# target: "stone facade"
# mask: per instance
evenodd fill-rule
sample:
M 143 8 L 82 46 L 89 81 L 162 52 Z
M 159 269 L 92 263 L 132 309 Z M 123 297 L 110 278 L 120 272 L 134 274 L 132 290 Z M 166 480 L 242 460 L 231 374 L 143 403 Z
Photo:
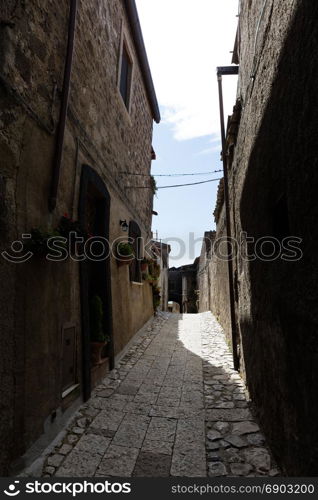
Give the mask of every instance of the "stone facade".
M 213 249 L 213 242 L 215 238 L 215 231 L 209 231 L 204 234 L 203 242 L 199 262 L 197 278 L 197 287 L 199 291 L 199 312 L 211 311 L 212 296 L 211 277 L 210 273 L 211 269 L 210 263 L 212 255 Z
M 282 248 L 285 236 L 302 238 L 301 251 L 282 259 L 283 254 L 275 253 L 275 259 L 269 259 L 274 246 L 264 244 L 265 258 L 247 259 L 243 252 L 238 251 L 234 260 L 234 289 L 241 370 L 246 379 L 249 391 L 274 454 L 285 472 L 292 476 L 318 476 L 317 389 L 317 265 L 316 261 L 317 223 L 317 159 L 316 142 L 318 125 L 316 99 L 318 72 L 313 55 L 317 53 L 317 26 L 313 20 L 318 12 L 318 5 L 315 1 L 289 0 L 282 2 L 257 0 L 241 2 L 236 58 L 240 63 L 238 95 L 242 109 L 241 120 L 233 151 L 228 151 L 232 234 L 240 243 L 243 233 L 259 242 L 258 246 L 248 245 L 249 254 L 258 249 L 263 237 L 274 237 Z M 212 292 L 210 302 L 202 303 L 202 309 L 211 307 L 230 336 L 227 266 L 214 255 L 209 265 Z M 225 235 L 225 209 L 219 204 L 216 211 L 217 221 L 217 239 Z
M 169 302 L 174 302 L 179 304 L 181 313 L 198 313 L 197 286 L 197 275 L 199 259 L 196 259 L 193 264 L 182 266 L 178 268 L 173 267 L 169 269 Z
M 124 236 L 119 220 L 136 222 L 145 241 L 150 238 L 153 197 L 150 178 L 153 120 L 160 120 L 145 52 L 133 9 L 135 3 L 122 0 L 78 1 L 72 70 L 56 208 L 52 212 L 48 208 L 52 178 L 52 166 L 65 80 L 63 76 L 67 47 L 70 6 L 74 2 L 46 0 L 42 2 L 5 2 L 0 11 L 0 97 L 1 103 L 0 126 L 0 203 L 1 251 L 9 249 L 11 244 L 33 228 L 47 229 L 56 227 L 65 212 L 76 220 L 86 216 L 85 207 L 97 211 L 103 191 L 110 205 L 101 220 L 109 219 L 108 237 L 111 241 Z M 0 467 L 2 475 L 9 473 L 9 464 L 21 456 L 42 435 L 52 436 L 59 428 L 59 423 L 83 397 L 83 366 L 88 360 L 83 348 L 83 280 L 86 276 L 80 263 L 69 259 L 63 262 L 49 262 L 42 258 L 33 258 L 26 263 L 14 264 L 1 258 L 0 275 L 2 284 L 0 295 L 2 344 L 1 353 L 1 452 Z M 91 275 L 89 279 L 107 280 L 105 309 L 111 337 L 112 357 L 120 352 L 136 332 L 153 314 L 151 285 L 131 282 L 128 265 L 119 267 L 114 257 L 110 257 L 98 278 Z M 63 333 L 68 326 L 75 331 L 73 368 L 76 389 L 62 399 Z M 127 48 L 132 66 L 129 111 L 126 107 L 119 90 L 121 59 L 123 42 Z M 92 183 L 83 200 L 84 170 L 88 172 Z M 92 375 L 91 383 L 96 382 L 101 373 Z M 130 175 L 142 172 L 146 177 Z
M 160 296 L 160 310 L 166 312 L 168 311 L 169 279 L 169 255 L 171 251 L 170 245 L 157 241 L 153 241 L 153 250 L 157 257 L 158 263 L 160 266 L 160 276 L 159 280 Z

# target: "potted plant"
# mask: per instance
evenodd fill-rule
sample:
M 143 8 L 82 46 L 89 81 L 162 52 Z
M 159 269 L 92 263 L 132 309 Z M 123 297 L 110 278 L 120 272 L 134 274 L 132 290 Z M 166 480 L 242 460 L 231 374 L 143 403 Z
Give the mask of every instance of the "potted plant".
M 68 250 L 70 246 L 71 253 L 75 253 L 75 245 L 69 245 L 73 243 L 70 238 L 71 233 L 76 233 L 76 235 L 82 237 L 86 240 L 88 238 L 88 234 L 83 229 L 78 221 L 73 221 L 66 213 L 61 217 L 57 227 L 44 230 L 40 227 L 32 228 L 30 232 L 31 236 L 24 244 L 25 251 L 30 251 L 35 255 L 39 257 L 46 257 L 50 252 L 48 245 L 48 240 L 54 237 L 62 237 L 66 239 L 65 243 L 59 242 Z
M 156 263 L 158 262 L 152 261 L 149 265 L 149 274 L 154 278 L 159 278 L 161 269 L 159 264 Z
M 117 244 L 116 251 L 116 257 L 118 266 L 129 265 L 133 260 L 135 256 L 134 254 L 134 250 L 131 244 L 127 242 L 120 242 Z
M 48 240 L 53 237 L 57 237 L 61 234 L 56 230 L 52 230 L 52 229 L 45 231 L 40 228 L 34 228 L 30 230 L 31 237 L 24 244 L 24 248 L 26 251 L 30 251 L 35 255 L 39 257 L 46 257 L 50 253 L 50 249 L 48 247 Z
M 103 304 L 102 300 L 98 295 L 94 295 L 90 302 L 90 329 L 91 351 L 91 364 L 95 366 L 101 363 L 103 358 L 102 354 L 106 346 L 109 341 L 109 336 L 106 335 L 104 327 L 104 315 Z
M 78 237 L 79 236 L 83 236 L 86 240 L 88 236 L 87 234 L 83 229 L 79 221 L 74 220 L 67 215 L 69 214 L 64 214 L 60 219 L 59 224 L 57 228 L 57 230 L 61 236 L 63 236 L 67 238 L 69 237 L 70 233 L 76 233 Z
M 158 282 L 158 278 L 154 277 L 150 275 L 147 275 L 147 282 L 152 285 L 156 285 Z

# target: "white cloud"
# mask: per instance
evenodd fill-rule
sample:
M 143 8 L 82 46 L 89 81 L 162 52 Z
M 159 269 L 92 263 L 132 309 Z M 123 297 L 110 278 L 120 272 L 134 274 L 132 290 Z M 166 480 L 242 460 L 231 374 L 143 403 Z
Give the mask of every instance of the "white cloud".
M 164 121 L 172 125 L 176 139 L 185 140 L 208 135 L 216 137 L 219 133 L 219 118 L 216 67 L 222 65 L 229 65 L 231 61 L 231 51 L 234 45 L 237 23 L 238 0 L 137 0 L 137 4 L 142 28 L 155 86 Z M 235 103 L 236 87 L 236 77 L 231 76 L 224 78 L 225 113 L 230 114 Z

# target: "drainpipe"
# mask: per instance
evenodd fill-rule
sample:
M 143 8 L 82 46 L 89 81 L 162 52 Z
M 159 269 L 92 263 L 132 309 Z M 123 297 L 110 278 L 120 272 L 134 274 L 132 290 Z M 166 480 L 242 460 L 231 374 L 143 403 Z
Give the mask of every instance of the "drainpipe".
M 67 50 L 66 54 L 62 92 L 60 113 L 57 131 L 53 162 L 51 187 L 49 201 L 49 210 L 52 212 L 56 207 L 58 190 L 62 158 L 65 132 L 66 120 L 68 108 L 69 95 L 72 65 L 74 43 L 76 22 L 77 0 L 70 0 Z
M 224 180 L 224 194 L 226 217 L 227 247 L 228 256 L 230 256 L 232 251 L 231 242 L 231 233 L 230 210 L 229 194 L 228 173 L 227 165 L 226 140 L 224 118 L 223 90 L 222 85 L 222 75 L 238 75 L 239 66 L 231 66 L 227 67 L 217 67 L 217 74 L 219 94 L 220 118 L 221 125 L 222 147 L 223 170 Z M 239 370 L 239 358 L 237 350 L 237 335 L 235 311 L 234 286 L 233 275 L 233 263 L 231 258 L 228 258 L 228 275 L 229 287 L 230 309 L 231 326 L 234 370 Z

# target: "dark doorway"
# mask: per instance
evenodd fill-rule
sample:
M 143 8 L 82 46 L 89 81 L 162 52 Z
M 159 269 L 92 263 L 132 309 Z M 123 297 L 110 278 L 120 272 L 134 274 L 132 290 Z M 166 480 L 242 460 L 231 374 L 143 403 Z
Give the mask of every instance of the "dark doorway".
M 103 306 L 104 319 L 103 319 L 105 331 L 110 338 L 107 353 L 110 369 L 114 368 L 114 351 L 112 329 L 111 275 L 110 268 L 109 241 L 110 196 L 104 183 L 97 173 L 89 166 L 83 165 L 82 172 L 79 205 L 79 220 L 81 225 L 97 242 L 94 246 L 97 251 L 91 247 L 95 255 L 100 253 L 103 244 L 106 250 L 98 259 L 94 259 L 92 254 L 88 255 L 81 263 L 81 296 L 82 318 L 82 349 L 83 371 L 83 396 L 85 401 L 90 398 L 92 385 L 91 378 L 90 345 L 91 334 L 90 329 L 90 303 L 93 297 L 97 295 L 101 299 Z

